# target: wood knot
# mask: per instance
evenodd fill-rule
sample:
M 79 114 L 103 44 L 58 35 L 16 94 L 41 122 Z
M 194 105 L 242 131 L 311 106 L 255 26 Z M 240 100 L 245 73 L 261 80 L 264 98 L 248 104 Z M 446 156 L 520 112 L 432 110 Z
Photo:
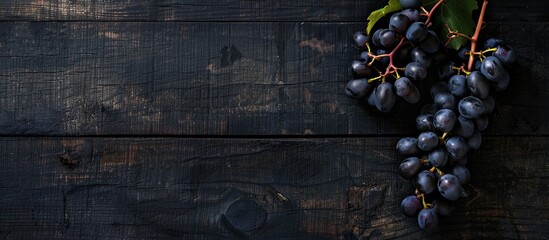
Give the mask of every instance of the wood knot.
M 223 216 L 229 228 L 236 231 L 241 232 L 252 232 L 260 228 L 265 222 L 267 218 L 267 214 L 265 210 L 258 204 L 254 201 L 247 199 L 238 199 L 229 205 L 225 212 Z

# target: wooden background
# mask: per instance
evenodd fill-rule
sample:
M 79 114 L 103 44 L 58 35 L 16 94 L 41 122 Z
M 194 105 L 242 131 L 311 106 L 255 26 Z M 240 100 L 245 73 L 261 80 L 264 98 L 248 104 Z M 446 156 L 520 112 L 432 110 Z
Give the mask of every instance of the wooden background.
M 549 235 L 549 91 L 548 65 L 549 9 L 542 0 L 492 1 L 489 7 L 485 34 L 506 39 L 519 53 L 518 65 L 513 69 L 510 90 L 496 95 L 497 106 L 481 149 L 471 154 L 472 179 L 467 198 L 460 200 L 454 217 L 441 219 L 441 230 L 428 236 L 418 230 L 417 219 L 405 217 L 399 210 L 400 200 L 413 191 L 410 183 L 397 175 L 396 169 L 401 159 L 393 148 L 399 137 L 417 135 L 413 123 L 419 107 L 399 104 L 398 113 L 382 114 L 344 95 L 348 63 L 358 55 L 349 38 L 354 32 L 364 28 L 367 15 L 384 4 L 385 0 L 157 0 L 3 0 L 0 7 L 0 239 L 349 239 L 429 238 L 460 239 L 546 239 Z

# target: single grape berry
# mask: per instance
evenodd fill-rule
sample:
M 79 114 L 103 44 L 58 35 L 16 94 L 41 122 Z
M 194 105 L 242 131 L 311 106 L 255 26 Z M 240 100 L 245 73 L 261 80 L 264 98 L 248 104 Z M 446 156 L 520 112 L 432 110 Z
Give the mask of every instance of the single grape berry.
M 485 79 L 480 72 L 476 71 L 472 71 L 467 78 L 467 84 L 470 94 L 476 97 L 481 99 L 485 98 L 489 95 L 490 91 L 490 85 Z
M 392 109 L 395 104 L 396 100 L 396 95 L 393 89 L 393 88 L 392 84 L 388 82 L 384 82 L 379 85 L 376 89 L 376 97 L 375 104 L 378 110 L 382 112 L 388 112 Z
M 416 177 L 414 183 L 417 190 L 422 193 L 428 194 L 434 191 L 436 187 L 436 179 L 434 174 L 429 171 L 425 170 L 420 172 L 419 172 Z
M 405 75 L 411 79 L 414 80 L 421 80 L 425 79 L 427 75 L 427 71 L 425 67 L 420 63 L 416 62 L 411 62 L 407 64 L 405 70 Z
M 403 8 L 418 8 L 422 5 L 421 4 L 420 0 L 399 0 L 399 1 Z
M 458 166 L 454 166 L 451 172 L 454 176 L 455 176 L 460 180 L 461 184 L 467 184 L 470 180 L 470 171 L 464 166 L 456 165 Z
M 394 86 L 396 90 L 396 94 L 401 97 L 406 101 L 413 104 L 419 102 L 420 98 L 420 94 L 419 91 L 413 83 L 406 77 L 401 77 L 395 81 Z
M 390 48 L 397 44 L 399 40 L 395 32 L 394 32 L 390 30 L 389 31 L 385 31 L 379 35 L 380 42 L 383 47 Z
M 496 47 L 500 46 L 500 45 L 505 43 L 502 39 L 496 38 L 488 38 L 484 43 L 484 49 L 496 48 Z
M 459 179 L 455 176 L 451 174 L 444 174 L 439 180 L 437 185 L 438 187 L 439 193 L 445 198 L 451 201 L 455 201 L 455 200 L 459 199 L 461 192 L 461 183 Z
M 372 87 L 372 85 L 368 83 L 368 80 L 364 78 L 360 79 L 354 79 L 349 81 L 346 86 L 345 89 L 346 94 L 351 97 L 356 98 L 360 98 L 365 97 L 368 92 Z
M 505 69 L 504 68 L 503 64 L 501 63 L 499 59 L 493 56 L 490 56 L 485 58 L 482 62 L 481 67 L 481 72 L 487 80 L 494 82 L 498 82 L 500 80 L 504 73 L 503 73 Z
M 419 212 L 423 207 L 423 206 L 420 200 L 414 195 L 410 195 L 403 199 L 401 203 L 401 209 L 406 216 L 413 217 L 417 216 Z
M 404 137 L 406 138 L 401 138 L 397 143 L 396 148 L 402 156 L 409 156 L 414 155 L 419 153 L 420 151 L 419 147 L 417 145 L 417 140 L 416 138 L 408 137 Z
M 419 21 L 419 14 L 418 10 L 414 9 L 405 9 L 400 12 L 402 14 L 403 14 L 408 17 L 410 23 L 413 23 Z
M 419 227 L 423 230 L 427 232 L 431 232 L 434 230 L 438 227 L 438 217 L 435 209 L 433 208 L 425 208 L 420 211 L 418 215 L 418 221 Z
M 415 22 L 411 24 L 410 25 L 406 32 L 406 39 L 407 39 L 412 42 L 419 43 L 425 39 L 428 35 L 428 30 L 426 26 L 423 22 Z
M 441 132 L 450 132 L 454 128 L 455 124 L 457 121 L 457 117 L 453 111 L 449 109 L 442 109 L 436 112 L 434 116 L 434 121 L 433 121 L 435 129 Z
M 451 77 L 450 78 L 448 82 L 448 89 L 450 93 L 456 97 L 461 98 L 466 96 L 469 92 L 467 84 L 467 78 L 463 75 L 455 75 Z
M 356 32 L 353 37 L 354 42 L 354 46 L 359 49 L 364 49 L 366 48 L 365 44 L 369 41 L 369 37 L 366 33 L 362 32 L 358 31 L 360 32 Z
M 469 150 L 468 143 L 462 138 L 458 136 L 454 136 L 446 140 L 446 142 L 445 146 L 448 153 L 451 158 L 458 159 L 464 158 Z
M 426 151 L 430 151 L 437 147 L 439 143 L 439 139 L 437 135 L 433 132 L 422 132 L 418 137 L 418 146 L 421 150 Z
M 475 97 L 471 96 L 468 96 L 459 101 L 458 108 L 460 114 L 464 117 L 466 118 L 473 119 L 478 117 L 485 112 L 485 110 L 483 102 L 479 99 Z
M 447 92 L 439 92 L 435 95 L 434 100 L 434 102 L 436 106 L 442 109 L 442 108 L 454 110 L 456 107 L 456 101 L 455 97 L 451 94 Z
M 457 122 L 455 127 L 452 133 L 458 136 L 465 138 L 469 138 L 473 133 L 475 129 L 475 126 L 473 121 L 464 117 L 460 115 L 459 115 L 457 119 Z
M 408 17 L 405 15 L 401 13 L 396 13 L 391 16 L 389 24 L 389 29 L 394 32 L 400 34 L 404 33 L 407 29 L 410 21 Z
M 434 31 L 428 30 L 428 34 L 420 43 L 421 48 L 426 52 L 432 54 L 436 53 L 438 50 L 440 46 L 440 42 L 438 38 L 436 33 Z
M 512 64 L 516 61 L 516 54 L 514 50 L 509 46 L 505 44 L 498 46 L 496 51 L 493 53 L 493 57 L 494 56 L 500 60 L 505 66 L 508 66 Z
M 420 131 L 433 131 L 434 129 L 433 119 L 433 115 L 429 114 L 420 114 L 416 119 L 416 128 Z
M 401 176 L 405 178 L 410 179 L 417 175 L 421 169 L 422 165 L 420 160 L 416 157 L 409 157 L 405 159 L 404 159 L 399 166 L 399 172 Z
M 436 167 L 441 168 L 445 166 L 448 160 L 448 155 L 445 149 L 441 148 L 438 148 L 428 154 L 428 159 L 431 164 L 431 165 Z

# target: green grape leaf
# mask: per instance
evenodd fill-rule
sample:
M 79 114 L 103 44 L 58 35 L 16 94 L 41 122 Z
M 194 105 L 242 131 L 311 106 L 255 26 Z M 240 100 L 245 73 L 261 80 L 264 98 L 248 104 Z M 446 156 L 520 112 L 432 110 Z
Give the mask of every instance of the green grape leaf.
M 382 8 L 372 12 L 371 13 L 367 19 L 368 21 L 367 30 L 368 35 L 374 26 L 376 22 L 389 13 L 402 9 L 402 5 L 400 4 L 399 0 L 389 0 L 388 5 Z
M 446 42 L 448 33 L 448 29 L 446 25 L 453 31 L 469 36 L 473 35 L 476 24 L 472 16 L 472 12 L 478 8 L 476 0 L 446 0 L 435 10 L 435 14 L 432 19 L 433 24 L 435 29 L 438 29 L 439 38 L 442 42 Z M 451 48 L 457 50 L 467 43 L 467 39 L 463 37 L 456 37 L 448 44 L 448 48 Z M 422 0 L 422 4 L 428 9 L 431 9 L 439 0 Z

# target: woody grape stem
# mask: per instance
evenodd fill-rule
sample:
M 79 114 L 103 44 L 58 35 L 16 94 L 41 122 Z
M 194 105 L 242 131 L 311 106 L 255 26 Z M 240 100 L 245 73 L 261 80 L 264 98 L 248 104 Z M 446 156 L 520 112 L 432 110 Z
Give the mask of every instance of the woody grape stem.
M 472 53 L 476 52 L 476 49 L 479 35 L 482 28 L 483 23 L 483 19 L 485 15 L 486 9 L 488 4 L 488 0 L 484 0 L 483 3 L 477 24 L 474 34 L 470 39 L 471 43 L 471 49 L 470 49 Z M 468 63 L 467 68 L 468 71 L 471 71 L 474 63 L 474 54 L 470 54 Z

